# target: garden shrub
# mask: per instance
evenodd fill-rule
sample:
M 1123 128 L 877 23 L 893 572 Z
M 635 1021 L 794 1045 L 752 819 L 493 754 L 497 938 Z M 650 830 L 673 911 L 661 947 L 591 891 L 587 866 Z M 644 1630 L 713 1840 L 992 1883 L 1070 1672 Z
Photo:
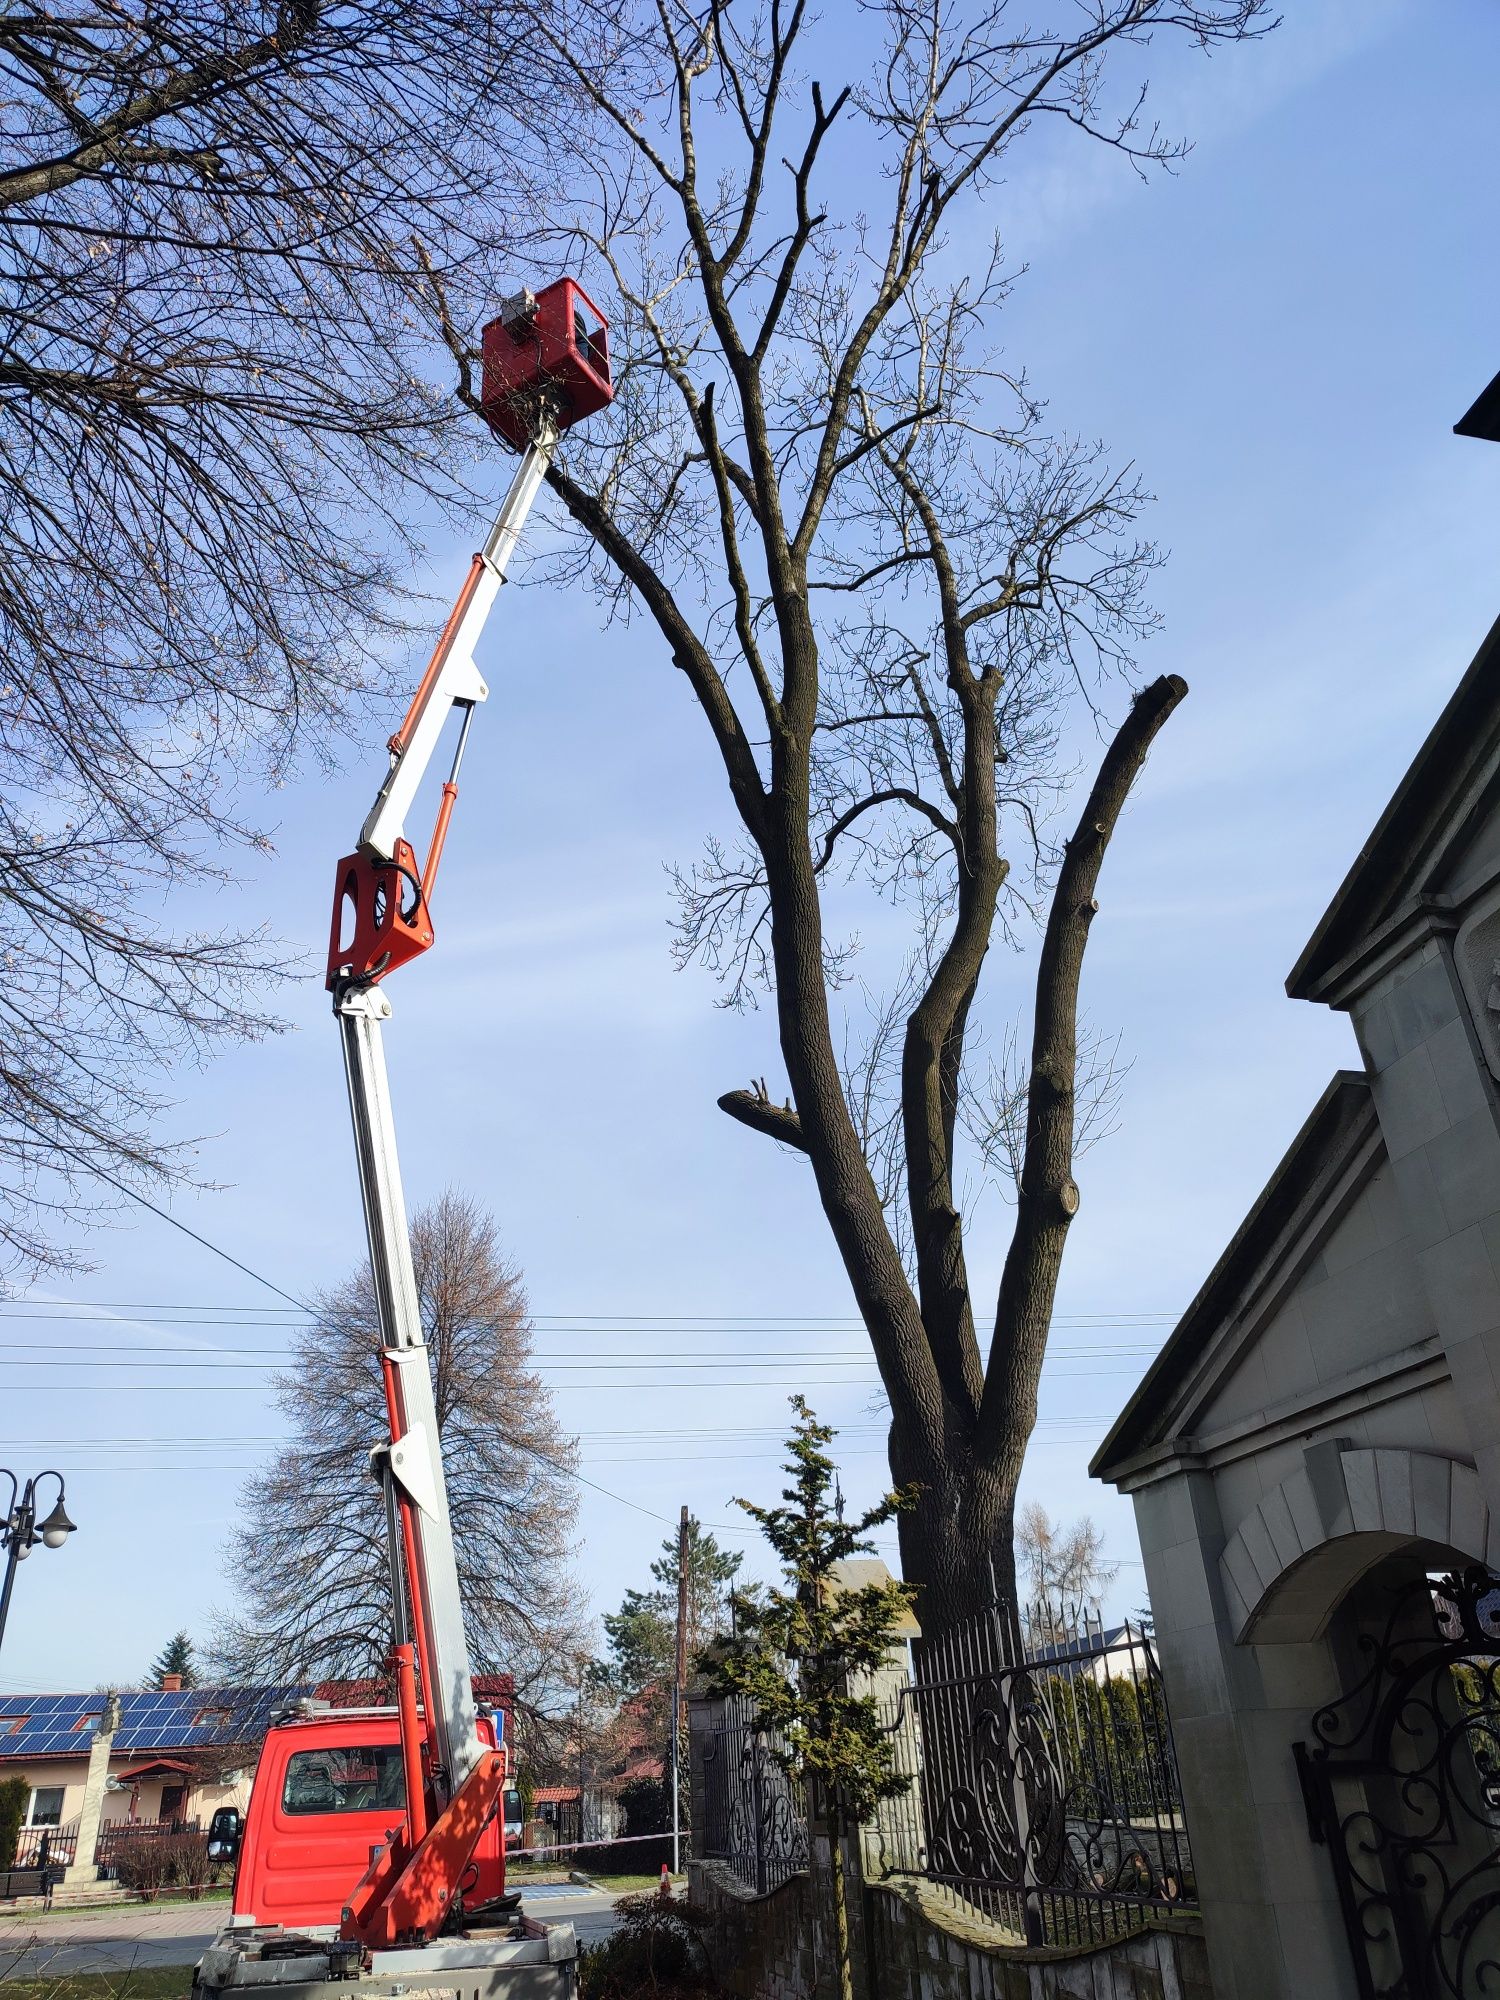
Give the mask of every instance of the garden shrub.
M 217 1872 L 209 1860 L 207 1833 L 186 1831 L 166 1834 L 143 1834 L 116 1842 L 110 1862 L 121 1885 L 149 1901 L 167 1888 L 185 1890 L 196 1898 L 215 1878 Z
M 616 1903 L 617 1929 L 599 1945 L 581 1947 L 578 1963 L 579 2000 L 637 2000 L 640 1995 L 668 1995 L 674 2000 L 693 2000 L 711 1991 L 714 1985 L 709 1958 L 701 1933 L 712 1919 L 666 1889 L 622 1898 Z
M 0 1782 L 0 1869 L 7 1869 L 14 1865 L 20 1832 L 25 1816 L 30 1795 L 28 1780 L 16 1775 Z

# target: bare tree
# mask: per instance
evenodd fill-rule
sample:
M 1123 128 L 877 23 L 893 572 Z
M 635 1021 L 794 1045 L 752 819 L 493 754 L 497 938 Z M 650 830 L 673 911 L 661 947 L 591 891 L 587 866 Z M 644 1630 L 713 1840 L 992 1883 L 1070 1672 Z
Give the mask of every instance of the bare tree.
M 503 1259 L 492 1220 L 469 1198 L 450 1191 L 413 1218 L 411 1240 L 424 1328 L 428 1342 L 466 1624 L 475 1671 L 514 1673 L 519 1707 L 534 1717 L 567 1700 L 569 1664 L 581 1646 L 569 1560 L 576 1501 L 568 1476 L 576 1465 L 576 1444 L 559 1426 L 549 1392 L 530 1366 L 532 1339 L 520 1277 Z M 391 1613 L 383 1503 L 368 1466 L 368 1450 L 386 1435 L 386 1415 L 368 1267 L 320 1299 L 312 1324 L 299 1336 L 294 1367 L 278 1380 L 277 1399 L 292 1434 L 273 1465 L 249 1480 L 227 1562 L 244 1606 L 219 1635 L 216 1662 L 225 1681 L 245 1683 L 381 1676 L 390 1647 Z
M 578 96 L 539 40 L 528 0 L 477 7 L 439 0 L 61 0 L 6 10 L 0 25 L 0 297 L 0 871 L 0 1258 L 33 1270 L 64 1260 L 57 1234 L 100 1199 L 100 1181 L 158 1184 L 185 1164 L 159 1133 L 161 1073 L 222 1039 L 263 1031 L 256 979 L 286 966 L 258 925 L 212 934 L 181 929 L 164 907 L 190 879 L 223 879 L 231 853 L 269 845 L 242 802 L 247 787 L 281 782 L 303 738 L 323 747 L 347 706 L 380 686 L 414 534 L 407 523 L 422 499 L 461 504 L 469 441 L 454 433 L 452 401 L 431 380 L 437 292 L 477 317 L 495 297 L 555 147 L 573 144 Z
M 1027 1598 L 1024 1619 L 1028 1638 L 1034 1643 L 1060 1643 L 1080 1630 L 1079 1610 L 1094 1606 L 1118 1573 L 1119 1565 L 1106 1556 L 1104 1533 L 1087 1513 L 1070 1523 L 1054 1522 L 1040 1503 L 1032 1501 L 1021 1508 L 1016 1523 L 1016 1548 L 1019 1580 Z
M 889 1393 L 891 1473 L 924 1497 L 899 1528 L 907 1577 L 921 1584 L 923 1626 L 936 1627 L 981 1602 L 993 1562 L 1011 1578 L 1013 1509 L 1067 1231 L 1076 1211 L 1080 976 L 1103 856 L 1150 744 L 1186 690 L 1173 676 L 1136 690 L 1131 650 L 1153 621 L 1142 592 L 1156 552 L 1134 532 L 1141 487 L 1095 448 L 1053 433 L 1027 379 L 983 350 L 1013 277 L 980 237 L 984 202 L 1039 130 L 1077 131 L 1146 173 L 1184 150 L 1143 119 L 1142 49 L 1159 38 L 1214 48 L 1270 25 L 1261 0 L 1054 0 L 1055 26 L 997 0 L 946 7 L 889 0 L 859 8 L 857 33 L 823 33 L 800 0 L 733 9 L 721 0 L 649 0 L 612 76 L 561 39 L 553 45 L 614 135 L 571 222 L 567 241 L 607 275 L 615 313 L 618 397 L 610 418 L 570 435 L 550 482 L 579 532 L 576 561 L 619 614 L 644 609 L 689 685 L 725 774 L 740 830 L 681 873 L 680 953 L 719 972 L 734 1006 L 772 991 L 788 1089 L 731 1090 L 718 1102 L 743 1124 L 805 1155 Z M 1043 934 L 1026 1063 L 1011 1080 L 986 1074 L 976 1004 L 989 946 L 1038 920 Z M 1007 1132 L 1020 1139 L 1015 1225 L 983 1354 L 963 1237 L 965 1162 L 1003 1161 Z M 857 883 L 914 912 L 905 969 L 860 988 L 842 926 Z M 1106 743 L 1069 838 L 1056 825 L 1092 724 Z M 472 340 L 455 317 L 447 327 L 464 399 L 473 402 Z

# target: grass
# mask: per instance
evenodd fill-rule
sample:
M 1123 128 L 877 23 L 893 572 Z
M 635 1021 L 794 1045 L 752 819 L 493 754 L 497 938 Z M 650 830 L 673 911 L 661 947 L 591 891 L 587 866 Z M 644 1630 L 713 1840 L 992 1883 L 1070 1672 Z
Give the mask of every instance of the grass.
M 110 1972 L 61 1974 L 35 1979 L 7 1979 L 3 1986 L 5 2000 L 186 2000 L 192 1981 L 192 1966 L 168 1966 L 150 1965 Z
M 128 1894 L 123 1902 L 50 1910 L 35 1907 L 8 1909 L 0 1908 L 0 1926 L 9 1923 L 46 1923 L 54 1917 L 70 1919 L 95 1914 L 103 1918 L 117 1918 L 122 1909 L 154 1908 L 168 1905 L 190 1907 L 196 1903 L 208 1907 L 228 1902 L 232 1893 L 228 1884 L 201 1889 L 196 1897 L 184 1890 L 170 1888 L 156 1893 L 148 1903 L 138 1895 Z
M 659 1888 L 660 1874 L 589 1874 L 589 1880 L 600 1888 L 612 1894 L 624 1894 L 637 1893 Z M 685 1876 L 671 1877 L 674 1887 L 681 1886 L 686 1880 Z

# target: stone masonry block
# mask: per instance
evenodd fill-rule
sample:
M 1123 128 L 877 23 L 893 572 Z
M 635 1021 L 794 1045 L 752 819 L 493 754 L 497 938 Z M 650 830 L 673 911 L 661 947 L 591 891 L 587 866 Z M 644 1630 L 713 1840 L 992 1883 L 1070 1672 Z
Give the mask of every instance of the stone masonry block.
M 1500 1325 L 1500 1287 L 1481 1226 L 1474 1225 L 1457 1232 L 1423 1252 L 1420 1261 L 1438 1324 L 1448 1345 L 1488 1332 Z
M 1193 1539 L 1195 1535 L 1194 1515 L 1186 1481 L 1179 1476 L 1151 1483 L 1132 1496 L 1138 1535 L 1143 1556 L 1149 1558 L 1158 1551 Z
M 1299 1548 L 1304 1552 L 1318 1545 L 1324 1538 L 1325 1532 L 1312 1483 L 1304 1467 L 1288 1477 L 1279 1489 L 1288 1509 Z
M 1303 1448 L 1303 1468 L 1314 1493 L 1321 1530 L 1319 1534 L 1304 1538 L 1306 1548 L 1312 1548 L 1321 1540 L 1352 1532 L 1353 1520 L 1342 1457 L 1347 1440 L 1328 1438 Z
M 1488 1109 L 1488 1093 L 1480 1068 L 1480 1062 L 1469 1036 L 1467 1022 L 1456 1018 L 1435 1033 L 1427 1044 L 1446 1110 L 1453 1122 L 1459 1122 Z
M 1428 1540 L 1446 1543 L 1449 1539 L 1451 1518 L 1450 1461 L 1428 1453 L 1416 1453 L 1409 1462 L 1415 1533 Z
M 1299 1534 L 1285 1492 L 1279 1486 L 1267 1493 L 1261 1504 L 1260 1513 L 1276 1554 L 1280 1573 L 1290 1567 L 1304 1552 L 1304 1545 Z
M 1412 1245 L 1420 1251 L 1443 1239 L 1450 1233 L 1451 1227 L 1439 1197 L 1426 1149 L 1418 1147 L 1393 1164 L 1392 1171 L 1407 1235 Z
M 1388 1532 L 1415 1533 L 1411 1464 L 1412 1458 L 1408 1451 L 1383 1449 L 1374 1453 L 1380 1496 L 1381 1521 Z
M 1165 1629 L 1172 1626 L 1190 1627 L 1215 1620 L 1215 1608 L 1204 1563 L 1212 1559 L 1198 1542 L 1180 1544 L 1163 1552 L 1155 1565 L 1152 1580 L 1152 1599 L 1155 1604 L 1158 1586 L 1164 1591 L 1165 1603 L 1157 1608 L 1158 1623 Z
M 1452 1546 L 1479 1561 L 1487 1544 L 1488 1512 L 1477 1474 L 1472 1467 L 1454 1462 L 1450 1472 L 1450 1522 L 1448 1538 Z
M 1359 1531 L 1378 1531 L 1382 1525 L 1380 1491 L 1374 1451 L 1356 1450 L 1342 1453 L 1342 1463 L 1353 1527 Z
M 1389 993 L 1382 993 L 1377 996 L 1364 996 L 1356 1006 L 1351 1016 L 1360 1047 L 1370 1072 L 1375 1073 L 1388 1067 L 1401 1053 Z
M 1433 956 L 1420 963 L 1394 986 L 1389 997 L 1389 1010 L 1398 1050 L 1404 1055 L 1431 1041 L 1447 1026 L 1459 1020 L 1459 1002 L 1445 959 Z
M 1398 1059 L 1373 1079 L 1373 1092 L 1390 1159 L 1394 1161 L 1435 1136 L 1451 1122 L 1440 1094 L 1429 1051 L 1420 1045 Z
M 1279 1576 L 1282 1565 L 1260 1509 L 1256 1507 L 1240 1525 L 1237 1536 L 1254 1566 L 1261 1587 L 1257 1594 L 1258 1598 Z
M 1264 1586 L 1257 1567 L 1251 1557 L 1242 1537 L 1237 1534 L 1226 1547 L 1221 1562 L 1221 1572 L 1224 1579 L 1233 1586 L 1248 1614 L 1253 1612 L 1260 1602 Z M 1157 1609 L 1158 1624 L 1164 1623 L 1163 1612 Z
M 1449 1231 L 1460 1231 L 1494 1213 L 1500 1204 L 1500 1144 L 1488 1106 L 1482 1108 L 1434 1137 L 1421 1149 L 1428 1162 Z

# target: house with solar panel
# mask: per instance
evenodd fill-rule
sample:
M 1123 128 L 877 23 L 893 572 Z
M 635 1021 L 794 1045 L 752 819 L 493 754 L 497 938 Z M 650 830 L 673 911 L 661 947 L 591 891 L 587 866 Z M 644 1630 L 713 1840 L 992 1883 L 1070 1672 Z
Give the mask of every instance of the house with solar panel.
M 97 1861 L 107 1869 L 111 1844 L 132 1833 L 207 1825 L 219 1806 L 245 1807 L 264 1735 L 276 1716 L 306 1701 L 342 1708 L 382 1705 L 390 1696 L 379 1680 L 333 1680 L 258 1688 L 182 1688 L 170 1674 L 161 1690 L 119 1693 L 121 1717 L 112 1742 Z M 107 1696 L 98 1690 L 89 1694 L 0 1695 L 0 1779 L 21 1775 L 31 1789 L 15 1866 L 67 1865 L 75 1861 L 79 1818 L 90 1751 Z M 485 1707 L 505 1713 L 505 1737 L 510 1741 L 514 1686 L 511 1674 L 474 1674 L 475 1697 Z
M 274 1716 L 315 1692 L 309 1685 L 257 1688 L 166 1688 L 119 1694 L 121 1717 L 111 1748 L 99 1859 L 107 1864 L 107 1845 L 128 1831 L 206 1823 L 219 1805 L 245 1805 L 260 1745 Z M 20 1867 L 74 1862 L 80 1811 L 91 1746 L 105 1704 L 104 1693 L 0 1695 L 0 1778 L 22 1777 L 31 1789 L 16 1862 Z

